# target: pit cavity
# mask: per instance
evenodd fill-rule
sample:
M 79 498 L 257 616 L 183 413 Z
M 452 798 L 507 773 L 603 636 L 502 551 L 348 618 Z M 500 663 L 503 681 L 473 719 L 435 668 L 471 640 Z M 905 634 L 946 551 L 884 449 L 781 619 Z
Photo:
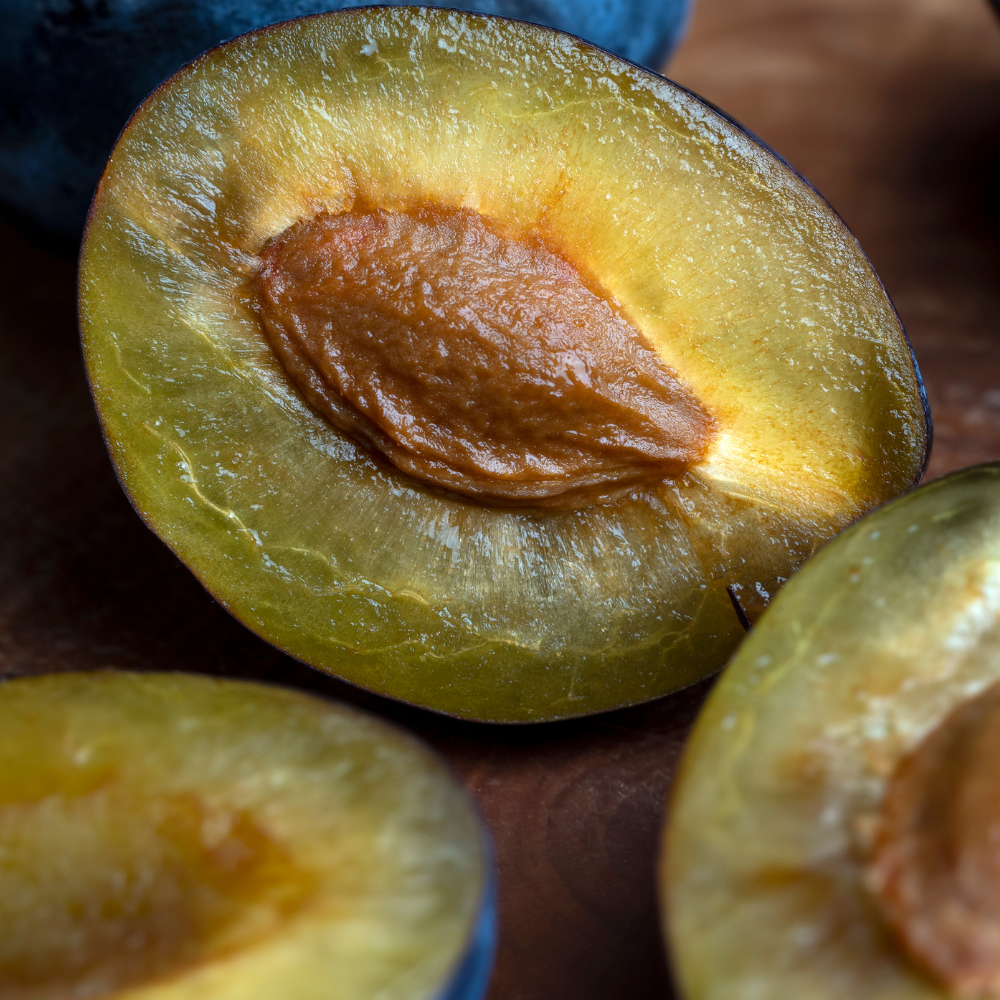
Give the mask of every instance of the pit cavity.
M 474 211 L 428 207 L 409 212 L 371 211 L 324 214 L 294 224 L 264 248 L 256 289 L 263 329 L 290 378 L 313 407 L 343 432 L 417 480 L 491 504 L 565 509 L 587 505 L 625 488 L 679 474 L 705 455 L 714 421 L 610 296 L 537 237 L 515 237 L 502 232 Z
M 171 978 L 201 963 L 253 945 L 278 930 L 309 899 L 309 881 L 247 812 L 208 805 L 192 794 L 149 798 L 105 787 L 80 795 L 52 794 L 37 800 L 0 804 L 0 1000 L 83 1000 L 108 997 L 136 984 Z

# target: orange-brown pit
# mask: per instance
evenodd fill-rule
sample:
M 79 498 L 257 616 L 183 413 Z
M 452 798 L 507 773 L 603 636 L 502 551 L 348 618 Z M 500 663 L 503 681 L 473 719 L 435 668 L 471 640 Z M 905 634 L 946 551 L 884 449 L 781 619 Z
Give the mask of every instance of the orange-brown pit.
M 1000 682 L 953 710 L 897 767 L 891 778 L 882 804 L 873 855 L 866 879 L 890 928 L 911 957 L 952 992 L 961 996 L 986 996 L 1000 994 L 1000 730 Z
M 494 230 L 474 211 L 427 208 L 412 212 L 371 211 L 321 215 L 294 224 L 266 247 L 257 280 L 260 317 L 267 336 L 288 374 L 313 408 L 351 437 L 417 479 L 492 504 L 573 508 L 633 485 L 677 474 L 705 455 L 713 421 L 611 299 L 537 238 L 517 239 Z

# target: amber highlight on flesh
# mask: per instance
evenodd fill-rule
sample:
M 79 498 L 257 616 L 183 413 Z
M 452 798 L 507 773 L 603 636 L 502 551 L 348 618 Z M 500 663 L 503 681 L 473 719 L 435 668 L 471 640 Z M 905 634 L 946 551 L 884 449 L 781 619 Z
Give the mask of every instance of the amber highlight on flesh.
M 0 803 L 0 927 L 0 1000 L 61 1000 L 106 997 L 139 984 L 171 979 L 199 965 L 252 946 L 274 934 L 306 904 L 313 890 L 310 874 L 299 869 L 246 811 L 210 808 L 193 793 L 149 798 L 127 794 L 110 783 L 83 795 L 65 795 L 54 789 L 36 801 Z
M 898 765 L 889 782 L 880 813 L 879 830 L 866 880 L 887 923 L 910 956 L 955 994 L 968 997 L 995 996 L 1000 989 L 1000 769 L 1000 683 L 996 683 L 958 707 Z
M 319 215 L 292 225 L 265 248 L 256 282 L 260 317 L 267 336 L 288 374 L 310 404 L 340 430 L 418 480 L 492 504 L 566 508 L 579 507 L 626 487 L 678 474 L 705 455 L 714 422 L 612 300 L 584 278 L 578 269 L 533 237 L 518 238 L 499 232 L 475 211 L 427 207 L 415 212 L 369 211 Z

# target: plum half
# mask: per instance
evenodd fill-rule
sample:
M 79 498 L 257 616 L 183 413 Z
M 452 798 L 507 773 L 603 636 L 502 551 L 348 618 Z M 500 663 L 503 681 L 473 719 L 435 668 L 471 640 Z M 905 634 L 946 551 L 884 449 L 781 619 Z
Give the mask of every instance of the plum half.
M 493 944 L 494 908 L 490 855 L 472 807 L 454 779 L 429 751 L 380 721 L 301 693 L 255 684 L 185 675 L 108 672 L 12 680 L 0 684 L 0 988 L 2 1000 L 192 1000 L 335 1000 L 479 1000 L 485 991 Z
M 764 997 L 794 997 L 800 1000 L 927 1000 L 995 995 L 1000 982 L 1000 866 L 996 853 L 1000 775 L 996 769 L 1000 719 L 1000 464 L 990 464 L 939 478 L 863 519 L 817 554 L 786 587 L 758 623 L 714 689 L 687 746 L 673 800 L 661 881 L 669 938 L 683 995 L 691 1000 L 749 1000 Z
M 580 715 L 661 696 L 720 667 L 744 634 L 730 596 L 752 617 L 815 548 L 854 519 L 912 486 L 923 468 L 930 433 L 920 378 L 896 314 L 859 246 L 825 202 L 794 172 L 733 123 L 672 83 L 567 35 L 518 22 L 428 8 L 379 8 L 315 16 L 274 26 L 230 42 L 187 67 L 146 101 L 121 137 L 95 198 L 81 256 L 80 317 L 88 374 L 117 472 L 139 512 L 225 606 L 264 638 L 313 665 L 380 693 L 460 716 L 489 721 L 532 721 Z
M 103 0 L 99 3 L 68 3 L 63 0 L 5 0 L 0 5 L 4 28 L 0 35 L 0 204 L 38 229 L 76 247 L 95 188 L 119 132 L 142 99 L 184 63 L 226 39 L 273 22 L 318 11 L 358 6 L 358 0 L 159 0 Z M 452 0 L 448 6 L 519 18 L 569 31 L 642 64 L 658 69 L 683 34 L 688 18 L 691 0 L 600 0 Z

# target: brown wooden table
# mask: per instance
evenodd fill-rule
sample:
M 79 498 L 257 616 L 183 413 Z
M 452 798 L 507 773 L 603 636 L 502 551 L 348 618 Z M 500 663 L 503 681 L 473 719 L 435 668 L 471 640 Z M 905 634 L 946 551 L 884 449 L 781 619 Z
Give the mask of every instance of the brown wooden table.
M 220 609 L 134 515 L 112 474 L 90 403 L 76 340 L 73 266 L 2 229 L 0 265 L 0 675 L 96 667 L 193 670 L 280 680 L 362 704 L 417 731 L 444 752 L 475 795 L 494 835 L 500 865 L 501 939 L 490 1000 L 639 1000 L 671 996 L 657 921 L 653 874 L 663 804 L 685 735 L 708 687 L 707 683 L 660 702 L 583 721 L 522 728 L 502 728 L 455 722 L 365 695 L 305 668 L 253 637 Z M 777 149 L 824 192 L 862 241 L 900 311 L 926 378 L 937 434 L 930 475 L 1000 455 L 1000 24 L 982 0 L 702 0 L 689 38 L 668 70 L 671 76 L 728 110 Z

